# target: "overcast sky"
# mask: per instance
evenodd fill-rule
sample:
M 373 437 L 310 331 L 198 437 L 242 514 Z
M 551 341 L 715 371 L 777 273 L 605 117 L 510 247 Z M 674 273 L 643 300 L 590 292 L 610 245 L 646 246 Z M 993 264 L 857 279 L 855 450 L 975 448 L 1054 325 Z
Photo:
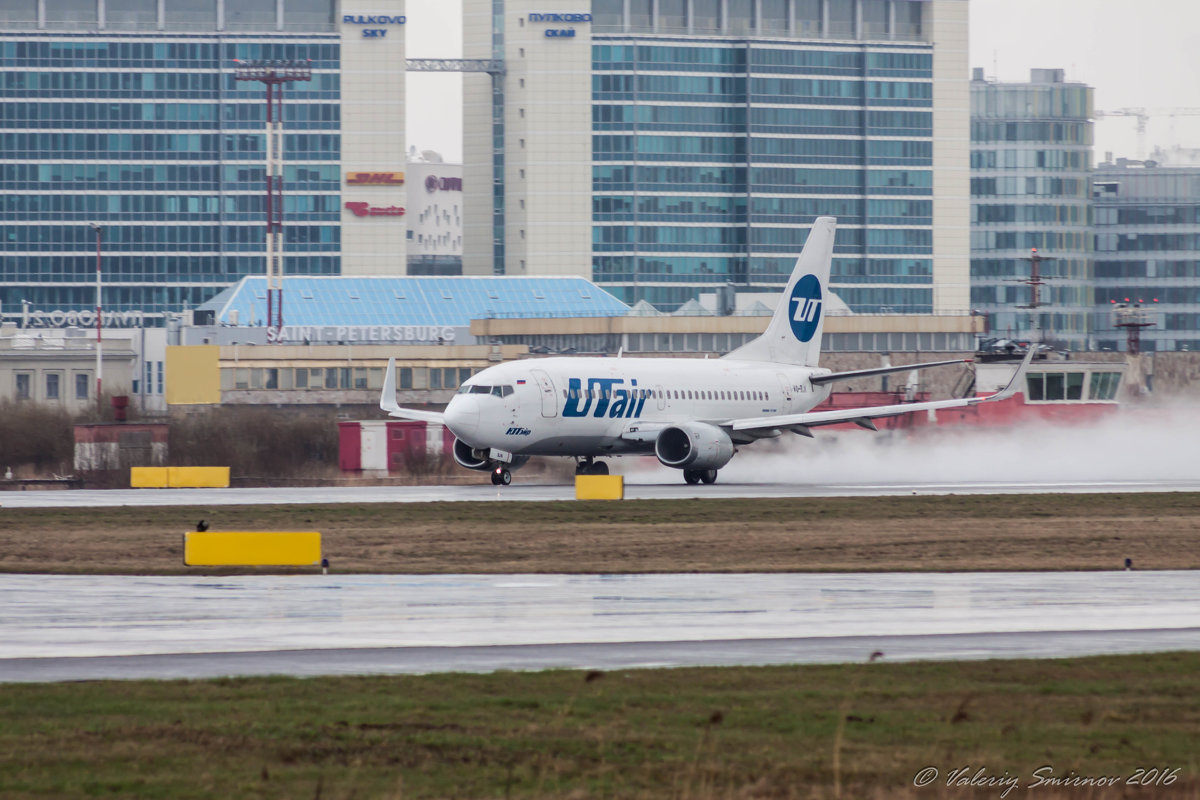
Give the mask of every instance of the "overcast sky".
M 986 76 L 1004 81 L 1028 81 L 1030 68 L 1064 68 L 1068 78 L 1094 86 L 1097 110 L 1111 111 L 1136 107 L 1151 110 L 1146 147 L 1175 145 L 1200 148 L 1200 2 L 1185 0 L 971 0 L 970 67 L 984 67 Z M 439 151 L 449 162 L 462 160 L 461 74 L 437 75 L 409 73 L 407 89 L 408 144 Z M 461 0 L 406 0 L 408 58 L 461 57 Z M 1109 150 L 1119 157 L 1137 158 L 1136 119 L 1119 117 L 1096 120 L 1096 162 Z M 1193 112 L 1171 117 L 1171 109 Z

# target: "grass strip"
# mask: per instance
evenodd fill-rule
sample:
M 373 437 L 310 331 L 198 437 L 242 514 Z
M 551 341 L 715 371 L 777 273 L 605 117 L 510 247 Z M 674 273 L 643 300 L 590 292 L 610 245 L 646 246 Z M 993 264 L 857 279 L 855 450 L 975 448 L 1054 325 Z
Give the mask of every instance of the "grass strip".
M 0 793 L 6 798 L 60 797 L 457 798 L 1000 797 L 1002 789 L 945 785 L 953 770 L 1017 777 L 1023 788 L 1007 797 L 1147 798 L 1200 796 L 1195 731 L 1200 729 L 1199 653 L 1037 661 L 876 663 L 829 666 L 474 674 L 303 679 L 259 678 L 180 682 L 106 682 L 0 685 Z M 1116 776 L 1122 783 L 1114 788 L 1027 789 L 1048 766 L 1060 778 Z M 1128 787 L 1137 770 L 1177 770 L 1169 784 Z M 913 777 L 929 766 L 939 771 L 929 788 L 915 789 Z

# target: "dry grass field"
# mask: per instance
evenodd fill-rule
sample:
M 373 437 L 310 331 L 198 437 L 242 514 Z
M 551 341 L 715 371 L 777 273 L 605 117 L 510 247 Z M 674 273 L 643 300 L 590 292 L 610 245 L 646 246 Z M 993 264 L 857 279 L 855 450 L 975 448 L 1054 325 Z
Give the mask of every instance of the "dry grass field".
M 0 509 L 0 572 L 163 574 L 194 572 L 182 565 L 182 534 L 204 518 L 213 530 L 317 530 L 323 534 L 324 549 L 337 571 L 383 573 L 624 573 L 653 572 L 1073 570 L 1118 569 L 1130 557 L 1137 569 L 1200 569 L 1200 495 L 1188 493 L 1151 494 L 976 496 L 527 503 L 458 503 L 286 506 L 60 509 Z

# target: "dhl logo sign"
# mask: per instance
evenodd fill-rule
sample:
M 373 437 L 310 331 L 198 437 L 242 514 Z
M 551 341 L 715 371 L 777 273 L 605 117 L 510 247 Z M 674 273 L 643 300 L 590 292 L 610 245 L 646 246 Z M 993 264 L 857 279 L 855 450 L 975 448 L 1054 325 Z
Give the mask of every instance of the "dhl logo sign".
M 401 185 L 405 183 L 405 173 L 401 172 L 351 172 L 346 175 L 346 184 L 357 185 Z

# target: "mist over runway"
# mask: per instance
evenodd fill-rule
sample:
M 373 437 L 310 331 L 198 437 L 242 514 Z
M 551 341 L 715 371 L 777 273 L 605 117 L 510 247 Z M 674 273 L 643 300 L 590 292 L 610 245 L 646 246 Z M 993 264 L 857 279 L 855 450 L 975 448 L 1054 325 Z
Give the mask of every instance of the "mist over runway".
M 1200 409 L 1189 407 L 1117 415 L 1099 424 L 1065 427 L 1041 423 L 990 429 L 955 427 L 927 429 L 916 435 L 824 430 L 813 440 L 790 435 L 742 448 L 713 485 L 686 485 L 679 471 L 660 466 L 653 457 L 610 458 L 613 471 L 625 475 L 626 499 L 753 498 L 1048 493 L 1200 492 Z M 18 491 L 0 492 L 0 507 L 207 506 L 281 504 L 497 501 L 557 501 L 574 499 L 574 488 L 566 471 L 558 484 L 517 471 L 510 487 L 488 485 L 486 472 L 478 475 L 478 482 L 459 485 L 278 487 L 269 488 Z

